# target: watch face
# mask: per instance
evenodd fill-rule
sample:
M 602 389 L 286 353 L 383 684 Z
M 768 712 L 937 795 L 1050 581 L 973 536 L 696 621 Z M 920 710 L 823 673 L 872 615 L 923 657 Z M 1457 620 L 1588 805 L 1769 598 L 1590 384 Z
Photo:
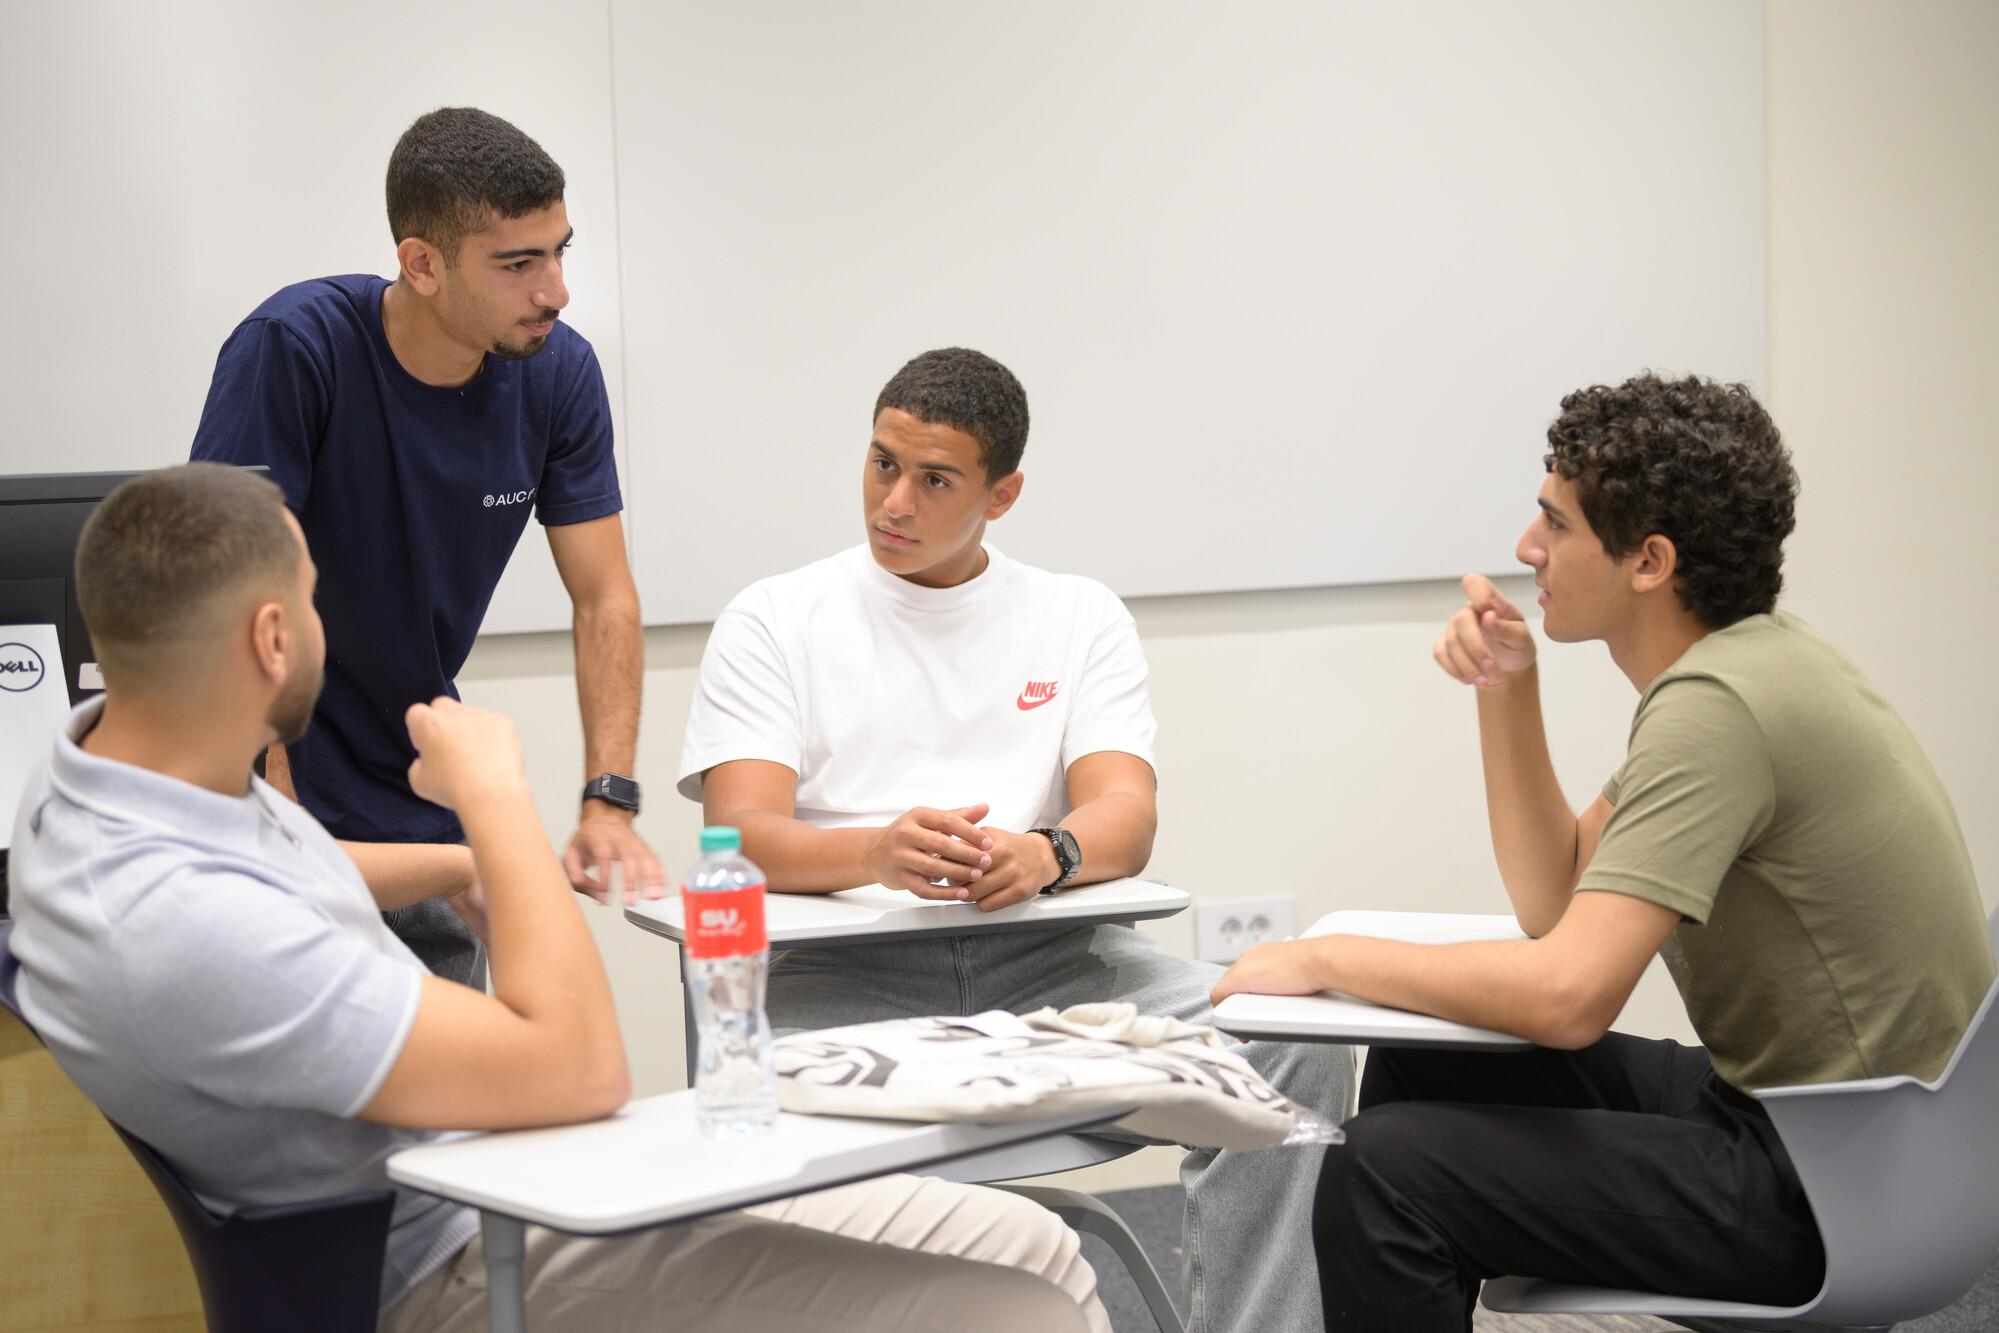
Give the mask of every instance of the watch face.
M 622 775 L 606 773 L 594 780 L 586 789 L 586 795 L 599 798 L 626 809 L 637 812 L 639 804 L 639 785 L 633 780 Z
M 1063 867 L 1065 873 L 1078 867 L 1080 863 L 1080 849 L 1072 833 L 1064 828 L 1057 828 L 1052 831 L 1056 854 Z

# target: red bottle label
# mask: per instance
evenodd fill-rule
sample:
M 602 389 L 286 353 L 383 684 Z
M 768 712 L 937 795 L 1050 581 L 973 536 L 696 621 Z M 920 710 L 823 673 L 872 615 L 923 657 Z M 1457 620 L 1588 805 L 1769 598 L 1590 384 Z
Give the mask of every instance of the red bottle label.
M 765 918 L 765 882 L 760 882 L 737 889 L 723 892 L 692 893 L 683 889 L 682 898 L 686 932 L 686 948 L 690 957 L 701 959 L 735 957 L 763 952 L 768 945 Z

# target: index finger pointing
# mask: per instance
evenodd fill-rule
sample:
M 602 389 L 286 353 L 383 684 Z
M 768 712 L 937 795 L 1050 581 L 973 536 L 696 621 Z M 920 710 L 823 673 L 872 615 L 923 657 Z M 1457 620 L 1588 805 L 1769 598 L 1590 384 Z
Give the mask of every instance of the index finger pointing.
M 1503 601 L 1496 587 L 1488 577 L 1481 574 L 1471 573 L 1461 577 L 1461 586 L 1469 603 L 1476 609 L 1483 610 L 1495 604 L 1495 599 Z

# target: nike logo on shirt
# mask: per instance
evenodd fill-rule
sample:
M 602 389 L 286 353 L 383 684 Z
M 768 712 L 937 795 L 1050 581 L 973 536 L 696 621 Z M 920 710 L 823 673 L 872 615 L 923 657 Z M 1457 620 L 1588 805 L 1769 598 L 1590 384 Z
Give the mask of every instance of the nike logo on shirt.
M 1016 700 L 1017 707 L 1022 711 L 1028 711 L 1046 704 L 1056 697 L 1059 687 L 1059 681 L 1039 682 L 1030 680 Z

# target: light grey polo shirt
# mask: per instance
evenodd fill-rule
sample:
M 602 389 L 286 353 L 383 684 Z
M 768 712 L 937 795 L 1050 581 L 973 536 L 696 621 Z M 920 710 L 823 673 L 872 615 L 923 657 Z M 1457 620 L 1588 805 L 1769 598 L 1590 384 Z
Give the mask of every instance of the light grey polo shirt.
M 397 1150 L 438 1136 L 357 1121 L 396 1061 L 415 1019 L 425 969 L 385 925 L 356 867 L 314 818 L 257 779 L 243 797 L 227 797 L 161 774 L 87 754 L 76 743 L 95 724 L 101 699 L 73 712 L 48 762 L 31 777 L 15 820 L 10 871 L 21 1006 L 66 1072 L 108 1116 L 157 1149 L 213 1209 L 296 1202 L 388 1186 L 384 1160 Z M 474 1210 L 398 1189 L 383 1278 L 384 1308 L 478 1234 Z

